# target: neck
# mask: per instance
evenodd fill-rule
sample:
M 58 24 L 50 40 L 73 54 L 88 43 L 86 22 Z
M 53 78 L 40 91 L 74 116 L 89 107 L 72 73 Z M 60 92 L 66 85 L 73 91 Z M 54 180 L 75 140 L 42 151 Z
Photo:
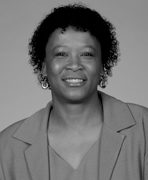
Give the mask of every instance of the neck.
M 53 99 L 53 107 L 50 118 L 50 124 L 54 126 L 54 127 L 56 126 L 65 130 L 78 130 L 82 128 L 93 127 L 94 127 L 102 122 L 102 108 L 100 99 L 98 97 L 98 93 L 96 98 L 96 96 L 90 100 L 86 102 L 82 103 L 75 104 L 69 103 L 62 103 L 56 99 Z

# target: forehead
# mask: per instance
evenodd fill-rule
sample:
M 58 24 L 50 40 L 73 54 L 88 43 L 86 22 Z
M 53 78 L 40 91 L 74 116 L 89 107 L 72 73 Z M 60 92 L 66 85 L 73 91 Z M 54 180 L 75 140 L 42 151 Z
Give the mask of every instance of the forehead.
M 48 49 L 49 47 L 60 46 L 68 46 L 72 45 L 81 46 L 100 46 L 100 44 L 97 39 L 93 36 L 87 31 L 87 32 L 80 31 L 73 28 L 74 27 L 69 27 L 64 30 L 60 28 L 56 29 L 51 35 L 49 38 L 47 45 Z

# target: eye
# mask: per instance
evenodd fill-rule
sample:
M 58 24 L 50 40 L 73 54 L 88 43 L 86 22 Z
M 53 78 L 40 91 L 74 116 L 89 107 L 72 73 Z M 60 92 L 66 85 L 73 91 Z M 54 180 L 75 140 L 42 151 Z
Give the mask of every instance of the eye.
M 55 55 L 55 56 L 60 57 L 67 57 L 69 55 L 65 52 L 57 52 Z
M 83 52 L 81 56 L 88 57 L 94 57 L 94 54 L 90 52 L 84 52 L 84 54 Z

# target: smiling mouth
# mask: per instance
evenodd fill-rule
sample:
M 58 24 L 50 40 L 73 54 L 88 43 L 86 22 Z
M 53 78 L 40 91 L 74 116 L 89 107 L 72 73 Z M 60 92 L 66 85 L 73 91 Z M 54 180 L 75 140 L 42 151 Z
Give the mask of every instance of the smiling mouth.
M 65 82 L 67 86 L 74 87 L 79 87 L 84 85 L 86 81 L 86 80 L 79 78 L 66 78 L 68 79 L 64 79 L 64 83 Z
M 77 83 L 84 81 L 83 79 L 65 79 L 66 82 Z

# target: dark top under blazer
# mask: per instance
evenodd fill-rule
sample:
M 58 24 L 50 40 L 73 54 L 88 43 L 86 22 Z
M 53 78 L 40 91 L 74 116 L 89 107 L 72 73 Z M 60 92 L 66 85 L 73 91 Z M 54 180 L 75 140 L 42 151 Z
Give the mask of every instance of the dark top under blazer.
M 99 164 L 99 170 L 100 180 L 148 180 L 148 109 L 144 107 L 132 104 L 125 103 L 112 97 L 100 92 L 102 100 L 103 111 L 104 117 L 104 123 L 102 129 L 101 144 Z M 47 135 L 48 119 L 52 105 L 51 101 L 45 108 L 40 110 L 28 118 L 15 123 L 4 130 L 0 134 L 0 180 L 49 180 L 49 176 L 48 147 Z

